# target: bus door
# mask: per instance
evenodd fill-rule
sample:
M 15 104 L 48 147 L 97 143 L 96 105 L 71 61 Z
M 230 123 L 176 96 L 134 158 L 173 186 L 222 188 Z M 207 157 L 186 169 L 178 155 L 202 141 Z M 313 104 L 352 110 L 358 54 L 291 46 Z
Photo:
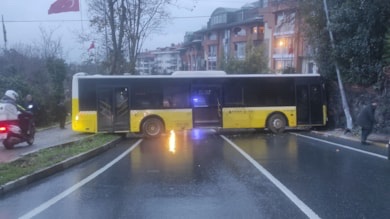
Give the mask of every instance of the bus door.
M 298 125 L 318 125 L 323 124 L 323 109 L 321 84 L 307 84 L 303 85 L 296 85 L 297 115 L 297 121 Z
M 193 127 L 222 127 L 222 112 L 221 99 L 222 101 L 221 86 L 193 86 L 191 91 L 193 123 Z
M 129 107 L 128 100 L 129 102 L 128 87 L 97 87 L 97 123 L 99 132 L 113 132 L 128 131 L 130 130 L 129 125 L 130 124 L 129 117 Z

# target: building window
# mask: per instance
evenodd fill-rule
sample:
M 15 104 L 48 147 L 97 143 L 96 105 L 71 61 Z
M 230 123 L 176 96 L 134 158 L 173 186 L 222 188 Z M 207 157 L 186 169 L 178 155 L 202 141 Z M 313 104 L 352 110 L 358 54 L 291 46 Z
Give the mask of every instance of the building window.
M 215 33 L 210 33 L 209 36 L 209 40 L 217 40 L 217 34 Z
M 258 27 L 256 26 L 254 27 L 252 27 L 252 32 L 253 34 L 257 34 L 258 32 Z
M 274 35 L 277 35 L 290 34 L 294 33 L 295 21 L 295 12 L 281 12 L 276 15 L 276 23 Z
M 227 14 L 218 14 L 220 15 L 216 15 L 211 18 L 211 23 L 209 24 L 214 25 L 225 23 L 227 22 Z
M 208 56 L 211 57 L 216 57 L 217 55 L 217 46 L 215 45 L 210 45 L 209 47 L 209 51 Z
M 234 34 L 237 36 L 246 36 L 246 30 L 242 28 L 238 27 L 234 29 Z
M 208 64 L 208 70 L 216 70 L 216 61 L 209 61 Z
M 236 58 L 241 60 L 245 59 L 246 49 L 246 43 L 244 42 L 239 42 L 241 43 L 236 43 L 234 44 L 235 52 L 235 56 Z
M 294 51 L 293 46 L 293 38 L 289 37 L 285 37 L 283 38 L 278 38 L 276 39 L 276 43 L 275 47 L 274 54 L 278 55 L 285 54 L 293 54 Z
M 260 34 L 264 33 L 264 27 L 258 26 L 253 27 L 251 29 L 251 33 L 253 34 L 257 34 L 262 33 Z
M 293 68 L 293 60 L 291 59 L 288 59 L 284 60 L 275 60 L 275 70 L 278 72 L 284 72 L 282 71 L 289 68 Z

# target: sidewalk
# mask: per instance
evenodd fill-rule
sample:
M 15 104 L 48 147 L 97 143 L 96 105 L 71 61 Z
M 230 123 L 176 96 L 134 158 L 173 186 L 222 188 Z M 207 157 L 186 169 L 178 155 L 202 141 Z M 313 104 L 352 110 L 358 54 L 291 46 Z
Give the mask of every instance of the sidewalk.
M 330 136 L 347 139 L 355 141 L 360 142 L 360 135 L 356 133 L 351 132 L 343 133 L 346 132 L 342 129 L 333 129 L 335 130 L 317 131 L 312 131 L 315 133 L 321 134 L 325 136 Z M 368 137 L 367 141 L 370 143 L 372 143 L 387 147 L 387 143 L 388 144 L 390 139 L 390 135 L 374 133 L 371 133 Z
M 35 140 L 33 145 L 29 146 L 24 142 L 16 145 L 14 149 L 8 150 L 3 147 L 2 143 L 0 143 L 0 163 L 6 163 L 11 162 L 27 154 L 35 152 L 42 149 L 80 140 L 81 139 L 90 136 L 90 134 L 79 133 L 72 131 L 70 124 L 66 124 L 66 129 L 61 129 L 57 126 L 37 131 L 35 136 Z

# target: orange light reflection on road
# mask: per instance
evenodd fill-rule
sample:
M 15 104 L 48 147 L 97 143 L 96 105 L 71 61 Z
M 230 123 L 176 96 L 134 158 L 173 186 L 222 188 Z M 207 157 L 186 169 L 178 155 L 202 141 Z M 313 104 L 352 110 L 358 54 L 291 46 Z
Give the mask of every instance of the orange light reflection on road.
M 173 153 L 173 155 L 176 151 L 175 137 L 175 133 L 172 129 L 170 132 L 169 143 L 169 152 Z

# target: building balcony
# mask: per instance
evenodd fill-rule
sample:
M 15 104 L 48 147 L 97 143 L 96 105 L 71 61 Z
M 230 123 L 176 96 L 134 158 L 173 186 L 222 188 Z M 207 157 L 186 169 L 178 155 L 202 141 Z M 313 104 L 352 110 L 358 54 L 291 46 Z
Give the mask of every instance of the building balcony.
M 217 61 L 217 56 L 208 56 L 207 59 L 209 61 L 215 61 L 213 62 Z
M 273 54 L 272 57 L 274 59 L 292 59 L 294 58 L 294 54 Z
M 248 40 L 259 41 L 263 40 L 264 39 L 263 34 L 252 34 L 243 36 L 234 35 L 231 39 L 231 41 L 234 42 L 247 42 Z
M 205 45 L 214 45 L 218 44 L 218 40 L 204 40 L 203 43 Z
M 233 35 L 235 36 L 232 36 L 231 41 L 234 42 L 246 42 L 248 40 L 248 36 L 244 35 L 246 36 Z

